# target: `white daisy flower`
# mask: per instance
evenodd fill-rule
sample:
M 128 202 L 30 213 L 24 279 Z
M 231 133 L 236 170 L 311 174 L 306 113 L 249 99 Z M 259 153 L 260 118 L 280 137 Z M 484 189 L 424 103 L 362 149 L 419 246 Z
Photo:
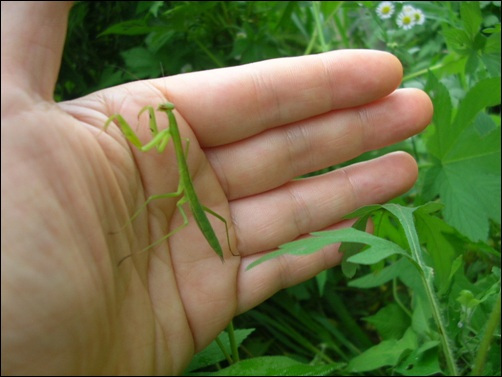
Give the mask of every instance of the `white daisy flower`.
M 409 14 L 402 11 L 398 16 L 396 21 L 398 26 L 406 30 L 408 30 L 412 28 L 415 24 L 415 20 L 413 14 Z
M 402 13 L 409 14 L 413 14 L 416 10 L 413 6 L 409 5 L 404 5 L 402 9 Z
M 394 12 L 394 5 L 389 1 L 384 1 L 379 4 L 376 10 L 377 15 L 382 19 L 387 19 L 391 17 Z
M 416 8 L 412 14 L 415 24 L 420 25 L 424 24 L 425 20 L 425 15 L 422 10 Z

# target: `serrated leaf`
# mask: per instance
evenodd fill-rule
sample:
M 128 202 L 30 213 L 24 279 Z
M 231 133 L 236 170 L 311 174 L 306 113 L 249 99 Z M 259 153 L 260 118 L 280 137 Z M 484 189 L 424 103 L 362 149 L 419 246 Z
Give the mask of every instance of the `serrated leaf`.
M 443 84 L 439 82 L 435 76 L 431 73 L 429 77 L 426 89 L 432 97 L 434 105 L 433 123 L 435 127 L 433 137 L 430 137 L 427 141 L 427 146 L 430 153 L 439 159 L 443 157 L 445 147 L 444 146 L 447 142 L 448 138 L 451 133 L 452 109 L 451 98 L 447 88 Z
M 411 324 L 409 316 L 395 303 L 391 303 L 383 308 L 373 315 L 363 319 L 372 324 L 377 330 L 379 334 L 384 340 L 391 339 L 398 339 L 402 337 L 407 329 Z
M 408 254 L 400 247 L 396 244 L 392 242 L 376 237 L 369 246 L 369 248 L 349 258 L 348 261 L 352 263 L 356 263 L 361 264 L 368 265 L 376 263 L 390 256 L 398 254 L 408 256 Z
M 377 345 L 370 348 L 351 360 L 347 368 L 351 372 L 364 372 L 374 370 L 386 366 L 396 366 L 404 353 L 406 351 L 415 349 L 417 345 L 417 339 L 415 333 L 410 329 L 408 329 L 403 337 L 399 340 L 392 339 L 383 341 Z
M 480 112 L 476 117 L 474 121 L 474 128 L 481 138 L 488 136 L 490 133 L 495 131 L 497 127 L 497 126 L 494 120 L 487 114 L 483 112 Z
M 501 194 L 500 181 L 500 126 L 488 133 L 488 127 L 482 127 L 484 134 L 479 132 L 480 120 L 487 119 L 479 113 L 486 107 L 500 104 L 500 77 L 480 81 L 468 92 L 459 107 L 456 117 L 452 124 L 448 125 L 444 116 L 445 124 L 438 123 L 442 117 L 434 117 L 436 132 L 428 139 L 427 146 L 430 152 L 435 156 L 434 165 L 427 173 L 426 180 L 429 184 L 426 195 L 439 195 L 445 205 L 444 216 L 446 221 L 474 241 L 487 240 L 490 218 L 500 223 Z M 434 106 L 441 111 L 441 106 L 448 106 L 442 85 L 431 75 L 431 83 L 428 87 L 432 89 Z
M 250 264 L 247 269 L 252 268 L 261 263 L 285 254 L 298 255 L 306 255 L 314 253 L 331 244 L 342 242 L 349 242 L 367 244 L 369 245 L 369 249 L 362 253 L 364 255 L 353 260 L 352 259 L 360 254 L 351 257 L 349 261 L 355 263 L 371 264 L 393 254 L 401 254 L 408 255 L 398 245 L 365 232 L 350 228 L 339 229 L 339 230 L 319 232 L 312 233 L 312 237 L 295 241 L 281 245 L 279 250 L 274 252 L 269 253 Z
M 472 39 L 479 32 L 481 24 L 483 20 L 480 9 L 479 2 L 465 1 L 460 2 L 460 10 L 461 18 L 463 22 L 465 29 Z
M 500 77 L 501 73 L 501 32 L 499 31 L 494 33 L 488 37 L 481 59 L 492 77 Z
M 268 356 L 266 357 L 259 357 L 241 361 L 219 371 L 211 373 L 201 373 L 200 375 L 213 376 L 315 376 L 330 375 L 335 371 L 343 368 L 344 364 L 340 363 L 334 363 L 323 365 L 311 365 L 305 364 L 285 356 Z M 200 374 L 190 374 L 193 375 L 198 375 Z
M 454 144 L 456 137 L 460 137 L 461 133 L 470 125 L 477 114 L 486 107 L 494 106 L 500 104 L 501 100 L 501 83 L 500 78 L 490 78 L 478 82 L 474 87 L 469 90 L 460 105 L 454 122 L 456 128 L 451 144 Z M 444 149 L 449 149 L 447 144 Z
M 339 250 L 343 255 L 341 267 L 343 273 L 346 277 L 350 279 L 356 274 L 358 267 L 357 263 L 352 263 L 348 261 L 349 258 L 358 253 L 365 247 L 364 244 L 356 243 L 345 242 L 340 246 Z M 368 219 L 371 214 L 382 207 L 379 205 L 375 205 L 373 206 L 366 206 L 359 209 L 346 216 L 346 218 L 360 217 L 353 225 L 352 228 L 363 231 L 366 229 Z
M 350 287 L 361 288 L 365 289 L 378 287 L 399 276 L 403 268 L 403 264 L 409 263 L 406 258 L 401 258 L 396 262 L 386 267 L 381 270 L 347 282 Z
M 349 219 L 361 217 L 366 217 L 376 210 L 381 209 L 381 205 L 367 205 L 369 206 L 365 206 L 361 207 L 345 216 L 344 215 L 344 219 Z

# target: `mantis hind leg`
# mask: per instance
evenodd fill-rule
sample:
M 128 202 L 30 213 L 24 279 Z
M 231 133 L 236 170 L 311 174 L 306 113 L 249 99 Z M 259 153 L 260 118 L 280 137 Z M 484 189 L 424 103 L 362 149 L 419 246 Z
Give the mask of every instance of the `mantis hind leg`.
M 230 242 L 227 222 L 225 218 L 209 208 L 204 206 L 202 206 L 203 210 L 208 213 L 212 215 L 224 223 L 226 232 L 227 241 L 228 247 L 230 251 L 233 256 L 239 256 L 239 254 L 234 254 L 234 253 L 231 247 Z

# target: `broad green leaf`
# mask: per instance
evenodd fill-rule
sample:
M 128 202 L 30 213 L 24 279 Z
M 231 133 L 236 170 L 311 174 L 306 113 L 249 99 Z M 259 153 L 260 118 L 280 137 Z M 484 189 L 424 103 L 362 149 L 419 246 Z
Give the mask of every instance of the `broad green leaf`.
M 424 336 L 431 333 L 435 330 L 433 326 L 431 326 L 431 320 L 433 316 L 430 305 L 426 297 L 425 292 L 419 294 L 414 292 L 414 301 L 412 315 L 412 327 L 415 332 L 419 335 Z
M 501 73 L 501 34 L 500 30 L 499 30 L 488 37 L 485 47 L 484 52 L 481 56 L 481 59 L 492 77 L 500 77 Z
M 430 153 L 437 158 L 441 159 L 444 153 L 445 147 L 452 132 L 451 128 L 452 116 L 452 107 L 451 98 L 447 88 L 440 82 L 437 79 L 434 75 L 430 74 L 426 88 L 433 99 L 434 107 L 433 121 L 434 127 L 433 129 L 434 137 L 429 138 L 427 145 Z
M 334 363 L 323 365 L 311 365 L 305 364 L 285 356 L 268 356 L 266 357 L 258 357 L 241 361 L 219 371 L 211 373 L 201 373 L 200 375 L 218 376 L 314 376 L 331 375 L 334 371 L 342 369 L 345 364 L 339 363 Z M 199 375 L 195 372 L 193 375 Z
M 410 329 L 408 329 L 403 337 L 399 340 L 392 339 L 383 341 L 377 345 L 370 348 L 351 360 L 347 368 L 349 372 L 364 372 L 374 370 L 386 366 L 396 366 L 401 358 L 404 352 L 415 349 L 417 346 L 417 338 L 414 332 Z
M 399 373 L 406 376 L 420 376 L 439 375 L 444 374 L 441 369 L 438 356 L 439 354 L 438 349 L 439 341 L 428 341 L 417 349 L 412 351 L 408 357 L 400 363 L 396 370 Z
M 452 106 L 444 91 L 445 87 L 432 76 L 429 84 L 435 108 L 441 113 L 434 118 L 435 132 L 428 140 L 427 145 L 430 152 L 435 156 L 434 165 L 427 173 L 425 181 L 429 184 L 424 195 L 439 195 L 445 205 L 444 216 L 446 221 L 472 240 L 487 240 L 490 218 L 500 223 L 501 194 L 500 179 L 500 126 L 493 129 L 493 125 L 479 124 L 487 118 L 480 112 L 486 107 L 500 104 L 500 78 L 487 79 L 479 82 L 468 92 L 460 105 L 454 121 L 449 126 L 448 119 L 449 110 L 441 110 Z
M 455 232 L 451 227 L 438 217 L 432 216 L 421 211 L 417 210 L 415 214 L 417 230 L 421 241 L 425 243 L 426 247 L 431 258 L 432 265 L 435 273 L 435 282 L 440 292 L 446 292 L 449 286 L 452 277 L 451 272 L 454 260 L 457 254 L 454 248 L 445 235 L 451 235 Z
M 460 4 L 460 12 L 464 27 L 468 34 L 472 38 L 479 32 L 481 24 L 483 20 L 480 9 L 479 2 L 469 1 L 462 1 Z
M 492 132 L 496 130 L 497 126 L 497 125 L 492 117 L 487 114 L 483 112 L 480 112 L 476 117 L 474 121 L 474 127 L 479 136 L 483 138 L 483 137 L 487 136 Z
M 404 334 L 406 330 L 411 324 L 409 316 L 395 303 L 391 303 L 383 308 L 373 315 L 363 319 L 372 324 L 377 330 L 383 340 L 394 339 L 400 339 Z
M 136 47 L 122 52 L 121 54 L 125 62 L 127 67 L 136 74 L 141 72 L 142 77 L 154 77 L 159 75 L 160 71 L 160 66 L 158 62 L 158 58 L 150 51 L 145 48 L 141 47 Z
M 453 144 L 456 139 L 460 137 L 462 133 L 472 122 L 477 114 L 485 108 L 490 106 L 494 106 L 500 104 L 501 98 L 501 86 L 500 77 L 498 78 L 492 78 L 479 81 L 473 88 L 469 90 L 459 106 L 459 108 L 454 123 L 454 133 L 451 137 L 451 144 Z M 448 145 L 444 147 L 447 151 L 451 145 Z

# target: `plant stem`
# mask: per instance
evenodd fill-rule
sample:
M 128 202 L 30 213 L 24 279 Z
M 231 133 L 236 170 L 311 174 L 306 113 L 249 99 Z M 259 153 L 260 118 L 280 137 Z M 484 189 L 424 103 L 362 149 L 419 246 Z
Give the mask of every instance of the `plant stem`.
M 478 350 L 472 371 L 470 375 L 477 376 L 482 375 L 484 367 L 490 346 L 491 341 L 495 332 L 500 321 L 501 309 L 501 293 L 499 292 L 498 298 L 488 320 L 487 326 Z
M 442 317 L 438 299 L 435 293 L 433 277 L 434 272 L 432 268 L 425 263 L 422 256 L 422 252 L 414 221 L 413 211 L 416 210 L 411 208 L 397 207 L 387 204 L 386 208 L 398 218 L 402 225 L 409 244 L 412 258 L 415 262 L 419 270 L 424 287 L 434 320 L 437 325 L 443 352 L 448 369 L 448 375 L 455 376 L 459 375 L 453 352 L 444 321 Z
M 317 30 L 318 38 L 319 36 L 320 47 L 322 52 L 327 52 L 328 48 L 325 41 L 323 31 L 323 26 L 320 19 L 320 15 L 319 2 L 313 0 L 312 5 L 312 10 Z
M 230 365 L 233 364 L 233 361 L 230 355 L 227 351 L 224 345 L 220 339 L 219 340 L 219 335 L 215 340 L 218 346 L 224 355 L 226 359 Z
M 408 81 L 409 80 L 427 73 L 430 71 L 434 71 L 445 67 L 451 64 L 458 62 L 461 58 L 459 58 L 449 62 L 445 62 L 439 63 L 431 67 L 423 69 L 413 73 L 407 75 L 403 77 L 402 82 Z
M 397 278 L 394 278 L 392 282 L 392 290 L 394 299 L 397 304 L 403 311 L 403 312 L 411 318 L 412 318 L 412 313 L 408 310 L 399 297 L 397 290 Z
M 228 326 L 227 329 L 230 346 L 232 354 L 232 358 L 234 363 L 238 362 L 240 359 L 238 351 L 237 343 L 236 342 L 234 330 L 233 321 L 231 321 Z

